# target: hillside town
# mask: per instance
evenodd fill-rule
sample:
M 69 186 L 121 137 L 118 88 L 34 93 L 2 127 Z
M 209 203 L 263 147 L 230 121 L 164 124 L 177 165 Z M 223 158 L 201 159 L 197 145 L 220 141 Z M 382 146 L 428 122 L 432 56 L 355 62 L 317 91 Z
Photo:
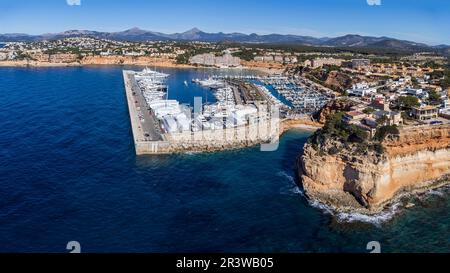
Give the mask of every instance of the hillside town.
M 348 123 L 359 127 L 373 135 L 379 126 L 398 126 L 406 124 L 438 124 L 447 123 L 450 117 L 449 82 L 449 70 L 448 61 L 445 57 L 427 52 L 401 55 L 393 57 L 377 53 L 367 54 L 351 52 L 337 52 L 285 47 L 271 47 L 260 45 L 197 42 L 163 41 L 131 42 L 83 37 L 78 37 L 35 42 L 15 42 L 5 43 L 0 49 L 0 66 L 15 65 L 46 65 L 133 64 L 149 65 L 227 68 L 243 68 L 260 69 L 273 75 L 260 80 L 263 86 L 282 99 L 284 107 L 291 116 L 308 114 L 312 115 L 331 100 L 342 97 L 347 98 L 354 103 L 344 117 Z M 263 93 L 268 91 L 261 89 Z

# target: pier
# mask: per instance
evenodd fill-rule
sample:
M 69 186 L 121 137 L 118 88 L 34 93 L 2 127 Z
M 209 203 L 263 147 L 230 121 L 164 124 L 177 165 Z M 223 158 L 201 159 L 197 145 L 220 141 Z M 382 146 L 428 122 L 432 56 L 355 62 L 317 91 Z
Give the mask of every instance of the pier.
M 133 134 L 133 138 L 137 155 L 146 154 L 161 154 L 168 153 L 167 148 L 170 144 L 166 141 L 164 141 L 164 136 L 160 132 L 159 123 L 149 110 L 145 100 L 136 82 L 132 71 L 123 71 L 124 81 L 131 125 Z

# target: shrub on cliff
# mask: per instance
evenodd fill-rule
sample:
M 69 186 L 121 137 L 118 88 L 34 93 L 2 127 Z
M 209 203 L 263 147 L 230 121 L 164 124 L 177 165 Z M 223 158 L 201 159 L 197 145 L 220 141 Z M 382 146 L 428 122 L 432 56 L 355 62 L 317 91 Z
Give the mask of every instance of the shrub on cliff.
M 381 142 L 382 141 L 384 140 L 387 135 L 397 135 L 400 133 L 396 125 L 387 125 L 378 128 L 375 134 L 374 139 Z
M 354 125 L 350 125 L 349 127 L 348 125 L 349 136 L 347 139 L 347 141 L 354 143 L 362 143 L 368 140 L 369 135 L 368 135 L 367 131 L 365 131 L 358 127 Z
M 345 146 L 349 146 L 349 144 L 357 143 L 359 144 L 367 142 L 368 138 L 368 133 L 360 128 L 354 125 L 350 125 L 344 122 L 343 121 L 344 112 L 339 112 L 329 116 L 323 128 L 317 131 L 313 134 L 309 140 L 309 143 L 313 145 L 314 149 L 319 150 L 325 150 L 327 145 L 327 141 L 333 140 L 337 141 Z M 330 147 L 326 152 L 329 154 L 333 154 L 337 153 L 337 149 Z
M 384 148 L 382 144 L 380 143 L 373 143 L 375 144 L 370 145 L 370 149 L 374 150 L 376 153 L 380 154 L 380 155 L 384 153 Z
M 338 153 L 339 153 L 340 150 L 336 147 L 332 146 L 334 147 L 329 148 L 328 150 L 328 154 L 330 155 L 334 155 Z

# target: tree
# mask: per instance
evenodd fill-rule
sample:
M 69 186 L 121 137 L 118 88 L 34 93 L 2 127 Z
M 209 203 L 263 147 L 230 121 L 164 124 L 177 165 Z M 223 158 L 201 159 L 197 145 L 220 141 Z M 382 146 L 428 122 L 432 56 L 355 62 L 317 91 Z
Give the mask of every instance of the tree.
M 444 78 L 441 83 L 441 85 L 443 89 L 446 89 L 450 87 L 450 68 L 447 68 L 445 69 L 443 74 Z
M 349 134 L 348 141 L 351 142 L 361 143 L 365 142 L 368 138 L 368 132 L 354 125 L 350 125 L 348 128 L 349 130 Z
M 402 110 L 401 115 L 402 119 L 405 120 L 411 120 L 412 118 L 409 114 L 403 111 Z
M 387 115 L 385 115 L 381 116 L 381 117 L 377 119 L 377 124 L 382 126 L 387 125 L 385 124 L 389 121 L 389 117 L 388 119 Z
M 384 153 L 384 149 L 383 145 L 379 143 L 376 143 L 372 145 L 372 149 L 378 153 L 378 154 L 382 154 Z
M 424 63 L 423 66 L 424 67 L 429 67 L 433 69 L 437 69 L 442 68 L 442 65 L 437 64 L 435 61 L 428 61 Z
M 377 130 L 375 134 L 374 139 L 378 141 L 383 141 L 387 135 L 398 135 L 399 133 L 399 131 L 396 125 L 387 125 L 379 128 Z
M 399 106 L 403 108 L 407 108 L 409 109 L 411 108 L 420 106 L 420 104 L 418 98 L 414 96 L 411 96 L 407 95 L 409 96 L 404 96 L 399 98 Z
M 429 96 L 429 99 L 430 103 L 436 104 L 440 104 L 442 103 L 441 96 L 437 93 L 439 92 L 437 92 L 433 90 L 434 91 L 430 91 L 428 92 Z
M 246 61 L 250 61 L 253 60 L 253 59 L 256 54 L 253 54 L 257 52 L 256 51 L 250 50 L 244 48 L 239 51 L 232 54 L 233 56 L 238 57 Z
M 368 107 L 364 109 L 363 112 L 365 114 L 369 115 L 375 112 L 375 111 L 372 107 Z

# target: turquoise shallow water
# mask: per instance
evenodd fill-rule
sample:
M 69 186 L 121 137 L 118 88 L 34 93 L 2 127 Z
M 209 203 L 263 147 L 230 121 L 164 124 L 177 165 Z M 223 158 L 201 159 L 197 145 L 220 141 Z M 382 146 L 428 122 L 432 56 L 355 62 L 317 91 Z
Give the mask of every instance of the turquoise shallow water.
M 375 240 L 380 242 L 384 252 L 448 252 L 450 248 L 450 204 L 447 193 L 440 191 L 412 200 L 417 206 L 406 211 L 401 211 L 391 220 L 383 222 L 367 219 L 378 224 L 356 221 L 342 221 L 309 204 L 298 189 L 295 176 L 295 160 L 308 136 L 308 132 L 292 131 L 283 136 L 278 152 L 262 153 L 257 147 L 211 154 L 193 154 L 151 157 L 135 157 L 120 67 L 86 67 L 82 68 L 0 68 L 0 197 L 0 252 L 65 252 L 67 241 L 78 240 L 84 252 L 196 252 L 201 251 L 224 252 L 365 252 L 367 242 Z M 195 86 L 184 87 L 183 81 L 203 76 L 211 71 L 165 69 L 170 75 L 170 96 L 189 104 L 193 95 L 207 97 L 211 101 L 207 91 Z

